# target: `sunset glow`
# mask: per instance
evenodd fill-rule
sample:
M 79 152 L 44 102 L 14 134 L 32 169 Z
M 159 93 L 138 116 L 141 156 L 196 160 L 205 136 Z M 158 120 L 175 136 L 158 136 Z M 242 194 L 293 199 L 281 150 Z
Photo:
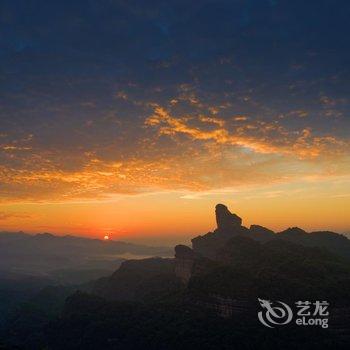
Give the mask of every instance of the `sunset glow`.
M 329 24 L 326 35 L 322 30 L 327 14 L 314 15 L 314 10 L 305 5 L 305 18 L 312 17 L 303 36 L 291 10 L 271 0 L 256 12 L 248 7 L 240 17 L 234 7 L 223 10 L 213 4 L 186 4 L 169 13 L 156 8 L 145 12 L 142 7 L 125 2 L 87 9 L 83 16 L 69 16 L 71 9 L 39 13 L 24 20 L 7 9 L 4 42 L 8 52 L 2 56 L 2 70 L 0 125 L 0 230 L 72 234 L 107 239 L 113 234 L 113 239 L 148 242 L 169 242 L 186 241 L 195 234 L 204 233 L 215 227 L 213 208 L 217 202 L 224 202 L 249 225 L 257 222 L 275 230 L 297 225 L 309 230 L 331 230 L 350 233 L 350 209 L 349 67 L 343 65 L 350 53 L 340 43 L 347 41 L 346 31 Z M 280 13 L 288 14 L 286 29 L 279 28 Z M 58 12 L 54 27 L 47 18 Z M 128 20 L 122 21 L 113 14 L 124 13 Z

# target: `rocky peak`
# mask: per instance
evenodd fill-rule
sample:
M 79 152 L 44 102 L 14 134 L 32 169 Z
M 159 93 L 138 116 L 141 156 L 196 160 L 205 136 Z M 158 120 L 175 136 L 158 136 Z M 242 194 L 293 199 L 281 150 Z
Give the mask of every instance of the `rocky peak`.
M 294 236 L 303 236 L 307 234 L 307 232 L 302 229 L 298 227 L 292 227 L 278 233 L 280 235 L 293 237 Z
M 240 227 L 242 223 L 242 219 L 238 216 L 235 214 L 231 213 L 225 205 L 221 204 L 217 204 L 215 210 L 216 217 L 217 227 L 220 230 L 228 230 L 233 228 Z

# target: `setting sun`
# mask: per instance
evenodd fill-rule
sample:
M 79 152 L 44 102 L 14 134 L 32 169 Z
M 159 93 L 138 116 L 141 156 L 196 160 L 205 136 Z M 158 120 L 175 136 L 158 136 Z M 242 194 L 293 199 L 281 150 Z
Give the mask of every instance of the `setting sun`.
M 108 241 L 110 239 L 109 235 L 105 235 L 104 238 L 105 241 Z

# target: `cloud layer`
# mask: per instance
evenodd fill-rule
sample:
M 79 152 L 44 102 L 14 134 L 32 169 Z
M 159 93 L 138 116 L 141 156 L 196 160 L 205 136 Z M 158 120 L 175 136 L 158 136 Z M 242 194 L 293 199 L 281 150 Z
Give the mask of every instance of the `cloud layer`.
M 181 190 L 200 192 L 250 185 L 292 181 L 297 178 L 349 176 L 349 112 L 350 51 L 347 42 L 349 4 L 324 1 L 315 8 L 313 2 L 297 1 L 232 1 L 190 3 L 183 1 L 153 2 L 143 6 L 134 2 L 117 1 L 31 2 L 5 1 L 1 5 L 0 32 L 1 62 L 0 106 L 0 199 L 3 203 L 20 202 L 103 200 L 117 196 Z

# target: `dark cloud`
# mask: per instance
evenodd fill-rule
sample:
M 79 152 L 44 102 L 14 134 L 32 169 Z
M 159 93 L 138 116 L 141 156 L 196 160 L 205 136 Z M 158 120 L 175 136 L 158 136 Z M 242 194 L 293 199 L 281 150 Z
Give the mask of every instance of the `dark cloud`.
M 107 168 L 116 163 L 123 163 L 124 173 L 134 180 L 126 184 L 116 184 L 108 180 L 102 191 L 129 192 L 134 185 L 144 189 L 148 183 L 152 188 L 167 182 L 179 186 L 192 171 L 187 161 L 193 152 L 192 160 L 201 162 L 208 149 L 213 149 L 216 138 L 202 139 L 188 138 L 188 133 L 164 134 L 146 125 L 156 106 L 171 110 L 171 117 L 182 121 L 187 117 L 185 125 L 193 131 L 201 117 L 217 118 L 232 127 L 227 131 L 232 138 L 241 132 L 230 121 L 237 116 L 246 117 L 250 125 L 277 125 L 285 134 L 270 132 L 261 142 L 270 147 L 295 147 L 293 142 L 307 130 L 312 136 L 306 144 L 299 144 L 302 151 L 305 147 L 323 149 L 316 156 L 342 152 L 349 138 L 349 115 L 350 47 L 348 38 L 350 7 L 348 1 L 260 1 L 256 0 L 214 1 L 137 1 L 95 0 L 83 1 L 3 0 L 0 5 L 0 150 L 1 182 L 7 186 L 6 195 L 31 192 L 25 188 L 39 177 L 37 192 L 64 194 L 78 181 L 87 181 L 95 170 L 91 162 L 99 161 Z M 138 169 L 157 170 L 159 165 L 163 170 L 161 182 L 156 180 L 155 174 L 149 182 L 142 183 Z M 175 179 L 164 171 L 171 159 L 179 165 L 183 162 L 182 175 Z M 79 193 L 96 193 L 96 186 L 84 186 Z M 200 188 L 204 184 L 198 173 L 193 186 Z M 87 176 L 83 177 L 69 177 L 78 172 Z M 55 186 L 50 176 L 63 184 Z M 18 175 L 17 185 L 9 180 Z M 231 151 L 241 154 L 235 145 Z M 252 137 L 251 130 L 242 137 Z M 199 132 L 205 132 L 202 123 Z M 22 173 L 29 175 L 26 181 Z

